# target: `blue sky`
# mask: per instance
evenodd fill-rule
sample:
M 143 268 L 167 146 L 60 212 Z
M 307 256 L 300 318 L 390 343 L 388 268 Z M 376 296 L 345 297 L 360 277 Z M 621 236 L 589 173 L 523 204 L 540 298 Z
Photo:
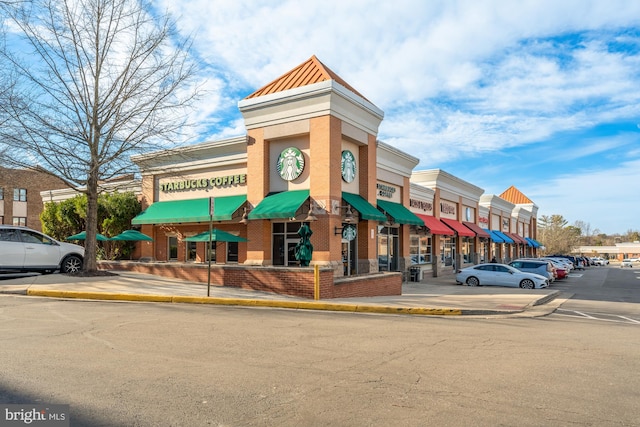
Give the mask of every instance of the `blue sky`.
M 174 14 L 182 33 L 195 35 L 194 49 L 204 68 L 202 84 L 210 91 L 197 110 L 198 140 L 212 140 L 245 134 L 237 101 L 314 55 L 386 113 L 377 137 L 421 159 L 417 169 L 439 168 L 484 189 L 487 194 L 499 194 L 513 184 L 538 205 L 540 215 L 560 214 L 571 224 L 579 220 L 609 235 L 640 228 L 640 2 L 610 0 L 516 1 L 396 0 L 388 3 L 375 0 L 284 0 L 157 0 L 153 4 Z

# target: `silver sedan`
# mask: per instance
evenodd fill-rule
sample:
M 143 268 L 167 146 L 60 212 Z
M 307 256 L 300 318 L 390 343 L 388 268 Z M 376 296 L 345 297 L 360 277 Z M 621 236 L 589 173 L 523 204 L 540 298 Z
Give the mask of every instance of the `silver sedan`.
M 496 263 L 488 263 L 486 264 L 481 264 L 459 270 L 456 275 L 456 282 L 459 284 L 465 284 L 469 286 L 494 285 L 497 286 L 518 287 L 526 289 L 545 288 L 549 286 L 548 279 L 538 274 L 523 272 L 508 265 Z

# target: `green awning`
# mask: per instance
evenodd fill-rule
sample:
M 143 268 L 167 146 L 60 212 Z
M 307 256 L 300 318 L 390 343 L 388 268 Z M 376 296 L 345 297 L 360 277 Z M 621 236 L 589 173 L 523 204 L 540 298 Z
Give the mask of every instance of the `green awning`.
M 147 209 L 132 220 L 132 225 L 147 224 L 189 223 L 198 222 L 205 222 L 210 220 L 209 209 L 209 197 L 194 199 L 157 202 L 148 207 Z M 235 196 L 214 197 L 214 212 L 213 221 L 220 221 L 231 220 L 233 213 L 243 205 L 246 201 L 246 195 L 239 195 Z
M 405 224 L 423 226 L 425 225 L 423 221 L 401 204 L 396 203 L 382 200 L 378 199 L 377 202 L 378 208 L 383 210 L 394 219 L 396 223 Z
M 371 220 L 383 222 L 387 219 L 385 215 L 381 213 L 381 212 L 359 195 L 345 192 L 343 192 L 342 197 L 348 204 L 360 213 L 360 217 L 365 220 Z
M 265 197 L 248 215 L 248 219 L 282 219 L 295 217 L 297 211 L 300 207 L 309 197 L 309 190 L 295 190 L 291 191 L 286 191 L 278 193 Z

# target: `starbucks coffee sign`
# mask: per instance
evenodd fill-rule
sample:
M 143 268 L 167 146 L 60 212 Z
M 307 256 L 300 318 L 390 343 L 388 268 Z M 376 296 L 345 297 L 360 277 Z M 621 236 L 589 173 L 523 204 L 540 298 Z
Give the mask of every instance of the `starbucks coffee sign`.
M 305 162 L 303 153 L 298 149 L 294 147 L 290 147 L 283 150 L 278 157 L 276 168 L 281 178 L 287 181 L 292 181 L 299 177 L 304 170 Z
M 355 239 L 357 235 L 357 230 L 355 226 L 351 224 L 346 224 L 348 225 L 345 225 L 342 231 L 342 238 L 347 241 L 351 241 Z
M 356 163 L 354 155 L 348 150 L 343 150 L 341 157 L 341 171 L 342 177 L 345 182 L 350 183 L 354 181 L 356 173 Z
M 192 190 L 207 190 L 213 188 L 229 187 L 233 186 L 244 185 L 246 184 L 246 174 L 238 174 L 234 175 L 230 175 L 208 178 L 177 180 L 168 181 L 170 182 L 159 183 L 159 188 L 161 192 L 191 191 Z

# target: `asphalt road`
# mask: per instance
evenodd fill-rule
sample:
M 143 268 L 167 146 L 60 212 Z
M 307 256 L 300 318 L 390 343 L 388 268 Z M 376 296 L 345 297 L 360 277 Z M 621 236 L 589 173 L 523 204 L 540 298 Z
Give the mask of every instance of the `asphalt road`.
M 537 318 L 434 317 L 282 310 L 278 309 L 123 302 L 73 301 L 6 295 L 0 296 L 0 403 L 40 402 L 70 404 L 72 426 L 363 426 L 373 425 L 510 426 L 632 426 L 640 424 L 640 325 L 556 314 Z M 617 271 L 589 270 L 575 286 L 585 286 L 561 306 L 598 302 L 586 296 L 603 288 L 616 288 Z M 602 302 L 610 311 L 635 302 L 615 301 L 611 294 Z M 638 279 L 628 269 L 623 283 Z M 637 298 L 637 288 L 631 288 L 632 298 Z

